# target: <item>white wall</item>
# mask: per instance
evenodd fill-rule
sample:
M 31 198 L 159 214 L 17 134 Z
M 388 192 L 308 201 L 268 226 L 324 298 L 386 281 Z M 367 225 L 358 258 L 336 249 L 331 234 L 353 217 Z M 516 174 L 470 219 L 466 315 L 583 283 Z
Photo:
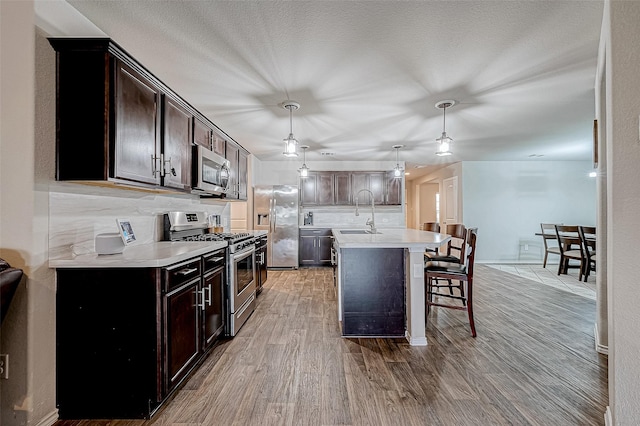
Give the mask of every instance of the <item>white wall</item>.
M 9 380 L 1 380 L 0 423 L 8 425 L 35 424 L 44 418 L 50 421 L 56 418 L 55 395 L 55 290 L 52 271 L 47 268 L 47 202 L 46 183 L 41 181 L 39 167 L 47 164 L 42 155 L 35 156 L 35 139 L 36 105 L 34 8 L 32 1 L 0 2 L 0 89 L 1 115 L 0 156 L 0 256 L 13 266 L 23 269 L 26 277 L 21 283 L 3 322 L 0 344 L 0 352 L 9 354 Z
M 478 227 L 478 236 L 477 262 L 542 262 L 544 249 L 541 238 L 534 235 L 540 228 L 540 222 L 595 226 L 596 219 L 596 180 L 587 176 L 592 169 L 592 162 L 576 161 L 553 162 L 547 161 L 524 161 L 520 162 L 464 162 L 462 184 L 464 220 L 466 227 Z
M 639 183 L 640 147 L 639 123 L 640 109 L 640 85 L 637 80 L 640 67 L 640 24 L 640 1 L 606 1 L 602 36 L 606 42 L 606 118 L 607 162 L 606 173 L 607 195 L 607 284 L 609 308 L 609 402 L 614 425 L 636 425 L 640 416 L 640 340 L 637 335 L 640 328 L 640 295 L 637 269 L 640 234 L 639 220 L 640 214 L 640 187 Z

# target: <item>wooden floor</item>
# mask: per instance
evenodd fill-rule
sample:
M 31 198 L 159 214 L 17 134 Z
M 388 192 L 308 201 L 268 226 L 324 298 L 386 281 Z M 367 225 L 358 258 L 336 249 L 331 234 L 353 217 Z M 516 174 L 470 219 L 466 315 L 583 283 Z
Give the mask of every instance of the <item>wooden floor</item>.
M 607 358 L 594 352 L 595 304 L 592 300 L 478 264 L 475 274 L 474 305 L 478 338 L 471 338 L 465 312 L 433 308 L 427 327 L 428 347 L 412 347 L 403 339 L 344 339 L 340 335 L 331 268 L 305 268 L 298 271 L 271 271 L 256 311 L 234 339 L 222 342 L 168 405 L 150 421 L 58 421 L 56 426 L 108 425 L 350 425 L 603 425 L 607 399 Z

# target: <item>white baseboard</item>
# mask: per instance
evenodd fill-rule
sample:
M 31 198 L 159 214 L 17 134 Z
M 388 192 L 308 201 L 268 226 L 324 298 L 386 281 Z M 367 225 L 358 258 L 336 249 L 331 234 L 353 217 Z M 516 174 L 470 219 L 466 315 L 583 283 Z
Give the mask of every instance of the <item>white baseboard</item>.
M 607 345 L 602 344 L 599 339 L 598 325 L 596 322 L 594 326 L 594 331 L 595 349 L 598 353 L 609 356 L 608 355 L 608 343 L 607 341 Z
M 57 408 L 55 410 L 51 412 L 37 423 L 36 426 L 51 426 L 55 424 L 59 417 Z
M 413 346 L 427 346 L 427 341 L 426 337 L 416 338 L 411 337 L 407 329 L 405 332 L 405 337 L 412 347 Z
M 610 406 L 607 406 L 604 414 L 605 426 L 613 426 L 613 422 L 611 413 Z

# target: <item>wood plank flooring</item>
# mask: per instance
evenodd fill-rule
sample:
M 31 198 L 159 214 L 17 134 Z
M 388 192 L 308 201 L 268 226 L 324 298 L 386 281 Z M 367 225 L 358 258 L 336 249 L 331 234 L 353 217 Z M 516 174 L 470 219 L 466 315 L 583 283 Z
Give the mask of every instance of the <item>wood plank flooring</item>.
M 584 425 L 603 425 L 607 399 L 607 358 L 594 352 L 595 301 L 478 264 L 475 271 L 474 306 L 478 338 L 471 337 L 465 312 L 433 308 L 427 326 L 428 347 L 412 347 L 403 339 L 347 339 L 341 338 L 331 268 L 304 268 L 297 271 L 271 271 L 256 311 L 234 339 L 222 342 L 167 406 L 150 421 L 58 421 L 55 426 L 110 425 L 115 426 L 170 425 Z

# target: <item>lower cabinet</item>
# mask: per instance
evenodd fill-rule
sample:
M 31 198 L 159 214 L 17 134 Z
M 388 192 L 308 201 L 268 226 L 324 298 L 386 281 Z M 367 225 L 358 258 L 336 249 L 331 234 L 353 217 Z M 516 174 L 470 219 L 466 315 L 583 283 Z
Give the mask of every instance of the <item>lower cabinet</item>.
M 331 253 L 333 242 L 333 238 L 331 229 L 300 229 L 299 234 L 299 264 L 302 266 L 311 266 L 315 265 L 330 266 L 332 259 Z
M 404 337 L 406 327 L 405 288 L 406 279 L 405 272 L 405 254 L 403 248 L 351 248 L 340 250 L 340 274 L 342 305 L 342 336 L 357 337 Z
M 74 268 L 57 270 L 56 318 L 57 405 L 61 419 L 150 418 L 208 354 L 224 328 L 224 249 L 163 268 Z

